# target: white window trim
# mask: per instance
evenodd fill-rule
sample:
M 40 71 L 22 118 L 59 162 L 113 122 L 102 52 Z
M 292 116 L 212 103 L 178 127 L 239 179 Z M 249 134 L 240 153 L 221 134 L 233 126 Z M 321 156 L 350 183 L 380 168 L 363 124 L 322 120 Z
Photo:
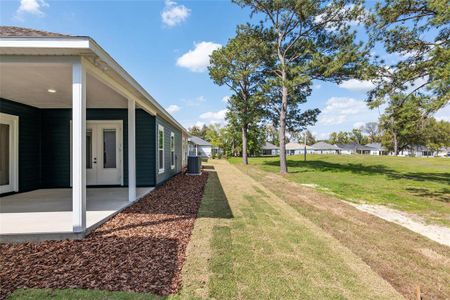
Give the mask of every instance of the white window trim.
M 158 160 L 158 173 L 160 174 L 164 173 L 165 169 L 165 158 L 164 139 L 165 139 L 164 132 L 164 128 L 162 125 L 158 125 L 158 129 L 157 144 L 157 148 L 158 154 L 157 152 Z M 159 140 L 159 135 L 162 130 L 163 134 L 163 138 L 162 147 L 163 152 L 162 159 L 162 168 L 159 168 L 160 164 L 160 158 L 159 153 L 160 149 Z
M 0 113 L 0 119 L 5 121 L 9 123 L 11 132 L 10 137 L 10 168 L 9 185 L 0 186 L 0 194 L 10 192 L 19 192 L 19 184 L 18 180 L 19 174 L 19 116 L 4 113 Z
M 175 148 L 176 150 L 175 143 L 175 136 L 174 132 L 171 132 L 170 138 L 171 138 L 170 142 L 172 142 L 172 137 L 173 139 L 173 151 L 171 147 L 170 149 L 170 153 L 171 165 L 171 169 L 175 169 L 176 162 L 175 161 L 175 152 L 176 154 Z M 173 161 L 173 165 L 172 162 L 172 151 L 173 153 L 173 157 L 174 157 Z M 172 146 L 171 144 L 170 147 Z

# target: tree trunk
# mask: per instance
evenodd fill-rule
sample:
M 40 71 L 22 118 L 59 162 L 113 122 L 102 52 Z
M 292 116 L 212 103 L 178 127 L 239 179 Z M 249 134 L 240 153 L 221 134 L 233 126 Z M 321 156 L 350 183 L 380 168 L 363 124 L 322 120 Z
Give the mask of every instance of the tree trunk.
M 282 91 L 282 105 L 281 105 L 279 125 L 280 125 L 279 131 L 280 149 L 280 174 L 287 174 L 288 172 L 286 157 L 285 132 L 286 134 L 286 120 L 287 104 L 287 100 L 288 92 L 287 87 L 285 87 L 283 82 Z M 284 81 L 286 78 L 286 74 L 284 70 L 283 72 L 283 77 Z
M 397 156 L 398 156 L 398 145 L 397 136 L 395 132 L 393 132 L 393 136 L 394 148 L 394 155 Z
M 248 126 L 244 125 L 242 127 L 242 155 L 243 163 L 246 165 L 248 165 L 248 151 L 247 142 L 248 144 L 247 136 L 248 132 L 247 131 L 247 127 Z

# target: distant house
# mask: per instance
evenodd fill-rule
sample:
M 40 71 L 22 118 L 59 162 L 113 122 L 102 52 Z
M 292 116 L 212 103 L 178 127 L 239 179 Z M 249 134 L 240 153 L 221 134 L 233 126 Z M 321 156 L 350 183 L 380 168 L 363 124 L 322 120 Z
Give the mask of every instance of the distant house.
M 289 155 L 295 155 L 304 154 L 305 149 L 305 145 L 303 144 L 296 143 L 292 142 L 293 143 L 287 143 L 286 146 L 286 154 Z M 309 153 L 314 153 L 314 151 L 311 146 L 307 145 L 306 146 L 306 152 Z
M 311 146 L 314 151 L 314 153 L 319 154 L 340 154 L 341 148 L 337 147 L 336 145 L 332 145 L 328 143 L 324 142 L 318 142 Z
M 206 158 L 207 158 L 211 157 L 213 145 L 208 142 L 198 137 L 194 136 L 190 136 L 188 139 L 189 145 L 189 156 L 200 156 Z
M 419 145 L 413 145 L 406 148 L 399 152 L 399 156 L 405 156 L 424 157 L 431 157 L 435 155 L 435 154 L 432 150 L 425 146 Z
M 389 153 L 389 151 L 380 143 L 371 143 L 366 145 L 367 147 L 374 148 L 370 150 L 370 154 L 373 155 L 388 155 Z
M 346 144 L 337 144 L 335 145 L 341 149 L 341 154 L 370 154 L 373 149 L 373 148 L 367 146 L 361 145 L 357 143 L 350 143 Z
M 279 155 L 280 151 L 279 147 L 272 144 L 268 142 L 266 142 L 261 149 L 262 151 L 262 155 L 265 156 L 274 156 Z

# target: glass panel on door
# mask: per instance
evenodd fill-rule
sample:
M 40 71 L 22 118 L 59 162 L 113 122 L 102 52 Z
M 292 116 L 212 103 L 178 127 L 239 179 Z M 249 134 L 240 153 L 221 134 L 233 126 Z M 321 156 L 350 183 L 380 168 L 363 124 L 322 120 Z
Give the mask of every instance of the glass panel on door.
M 117 158 L 116 153 L 116 129 L 104 129 L 103 132 L 103 164 L 104 168 L 116 168 L 116 162 Z
M 93 143 L 93 139 L 92 130 L 90 129 L 87 130 L 86 141 L 86 168 L 88 169 L 92 169 L 93 160 L 92 157 L 93 152 L 92 149 Z
M 10 146 L 10 125 L 6 124 L 0 124 L 0 185 L 9 185 L 10 177 L 10 152 L 9 154 Z

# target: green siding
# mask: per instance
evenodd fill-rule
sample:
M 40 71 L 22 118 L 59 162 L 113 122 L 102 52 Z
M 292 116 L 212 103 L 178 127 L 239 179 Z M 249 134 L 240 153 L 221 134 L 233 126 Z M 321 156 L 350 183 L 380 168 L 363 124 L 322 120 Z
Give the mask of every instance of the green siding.
M 19 116 L 19 191 L 28 191 L 39 188 L 41 184 L 41 117 L 40 110 L 34 107 L 0 98 L 0 112 L 8 114 Z
M 0 98 L 0 112 L 19 116 L 19 191 L 22 192 L 40 188 L 70 187 L 70 131 L 71 109 L 40 109 Z M 155 117 L 140 109 L 136 109 L 136 172 L 137 186 L 156 186 L 156 140 Z M 88 109 L 86 119 L 91 120 L 123 120 L 123 152 L 124 184 L 128 184 L 128 132 L 127 109 Z
M 42 109 L 42 126 L 43 130 L 42 139 L 42 187 L 46 188 L 55 187 L 65 187 L 70 186 L 70 124 L 72 113 L 71 109 Z M 86 116 L 87 120 L 123 120 L 123 153 L 124 183 L 127 184 L 128 180 L 128 134 L 127 109 L 87 109 Z
M 68 137 L 70 136 L 70 130 L 71 110 L 55 109 L 48 109 L 43 111 L 43 120 L 46 125 L 42 127 L 47 129 L 46 133 L 48 141 L 49 149 L 43 150 L 43 172 L 45 180 L 45 186 L 50 187 L 68 186 L 70 183 L 70 141 Z M 137 186 L 155 186 L 155 130 L 155 118 L 139 108 L 136 112 L 136 182 Z M 128 113 L 126 109 L 88 109 L 86 119 L 89 120 L 123 120 L 123 150 L 124 184 L 127 187 L 128 179 Z
M 156 120 L 155 132 L 157 135 L 158 124 L 164 127 L 164 163 L 164 172 L 160 174 L 158 171 L 158 158 L 155 160 L 156 164 L 156 168 L 157 179 L 156 184 L 160 184 L 181 171 L 182 159 L 182 138 L 181 131 L 177 129 L 162 119 L 157 117 Z M 170 161 L 170 135 L 173 131 L 175 135 L 175 149 L 176 161 L 175 168 L 171 170 Z
M 155 171 L 156 167 L 155 150 L 155 118 L 144 111 L 140 109 L 136 111 L 136 178 L 137 186 L 155 186 L 156 175 Z

